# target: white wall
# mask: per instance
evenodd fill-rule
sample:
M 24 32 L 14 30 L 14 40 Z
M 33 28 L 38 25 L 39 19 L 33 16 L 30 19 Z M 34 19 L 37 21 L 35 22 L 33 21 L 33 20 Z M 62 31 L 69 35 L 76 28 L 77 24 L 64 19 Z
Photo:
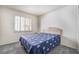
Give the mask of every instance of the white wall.
M 77 16 L 77 29 L 76 27 L 77 31 L 77 42 L 78 52 L 79 50 L 79 7 L 78 5 Z
M 76 38 L 76 27 L 75 29 L 76 23 L 76 10 L 77 10 L 76 6 L 66 6 L 66 7 L 59 9 L 55 11 L 53 11 L 49 13 L 48 13 L 45 15 L 41 16 L 41 31 L 43 31 L 47 29 L 49 27 L 58 27 L 63 29 L 63 38 L 61 44 L 68 46 L 68 47 L 77 48 L 76 44 L 77 46 L 76 41 L 77 41 Z
M 38 28 L 37 22 L 38 24 L 37 17 L 33 15 L 29 15 L 29 14 L 18 11 L 6 8 L 2 7 L 1 6 L 0 11 L 1 12 L 0 15 L 1 15 L 0 20 L 0 35 L 1 33 L 0 38 L 0 45 L 7 44 L 19 41 L 20 36 L 28 33 L 29 32 L 15 32 L 14 29 L 14 17 L 15 15 L 28 16 L 33 18 L 33 32 L 37 32 L 38 30 L 37 26 Z
M 1 8 L 0 10 L 0 28 L 1 26 Z M 0 29 L 0 37 L 1 35 L 1 27 Z M 1 41 L 1 36 L 0 39 Z

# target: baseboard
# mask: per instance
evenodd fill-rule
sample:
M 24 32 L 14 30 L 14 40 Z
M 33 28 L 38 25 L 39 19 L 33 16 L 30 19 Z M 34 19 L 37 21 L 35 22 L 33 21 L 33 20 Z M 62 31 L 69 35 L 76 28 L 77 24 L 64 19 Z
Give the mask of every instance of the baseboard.
M 16 43 L 20 41 L 15 41 L 13 42 L 2 44 L 0 44 L 0 46 L 3 46 Z

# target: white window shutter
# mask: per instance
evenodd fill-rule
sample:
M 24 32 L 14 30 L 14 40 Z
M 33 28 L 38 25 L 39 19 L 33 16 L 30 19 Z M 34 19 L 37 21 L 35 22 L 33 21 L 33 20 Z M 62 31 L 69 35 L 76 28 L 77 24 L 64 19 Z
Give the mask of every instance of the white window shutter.
M 15 31 L 32 31 L 32 19 L 27 17 L 27 18 L 20 16 L 22 17 L 18 16 L 15 16 Z
M 15 31 L 20 31 L 20 16 L 15 16 Z
M 21 31 L 24 31 L 24 21 L 25 21 L 24 17 L 21 17 Z

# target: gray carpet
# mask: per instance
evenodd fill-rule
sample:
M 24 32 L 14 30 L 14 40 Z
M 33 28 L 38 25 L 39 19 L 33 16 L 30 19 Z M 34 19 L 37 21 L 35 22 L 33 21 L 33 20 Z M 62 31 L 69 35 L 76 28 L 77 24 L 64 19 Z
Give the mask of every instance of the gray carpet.
M 23 48 L 20 44 L 21 43 L 11 43 L 13 44 L 9 44 L 1 46 L 0 47 L 0 54 L 27 54 Z M 48 53 L 51 54 L 78 54 L 77 50 L 71 48 L 61 45 L 59 46 L 58 46 L 55 48 L 50 52 Z

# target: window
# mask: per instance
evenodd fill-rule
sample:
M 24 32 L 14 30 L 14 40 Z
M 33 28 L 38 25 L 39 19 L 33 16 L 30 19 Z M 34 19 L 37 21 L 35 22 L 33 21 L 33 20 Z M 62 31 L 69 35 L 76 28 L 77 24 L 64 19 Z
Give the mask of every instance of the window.
M 15 16 L 15 31 L 32 31 L 32 19 L 27 17 L 17 16 Z

